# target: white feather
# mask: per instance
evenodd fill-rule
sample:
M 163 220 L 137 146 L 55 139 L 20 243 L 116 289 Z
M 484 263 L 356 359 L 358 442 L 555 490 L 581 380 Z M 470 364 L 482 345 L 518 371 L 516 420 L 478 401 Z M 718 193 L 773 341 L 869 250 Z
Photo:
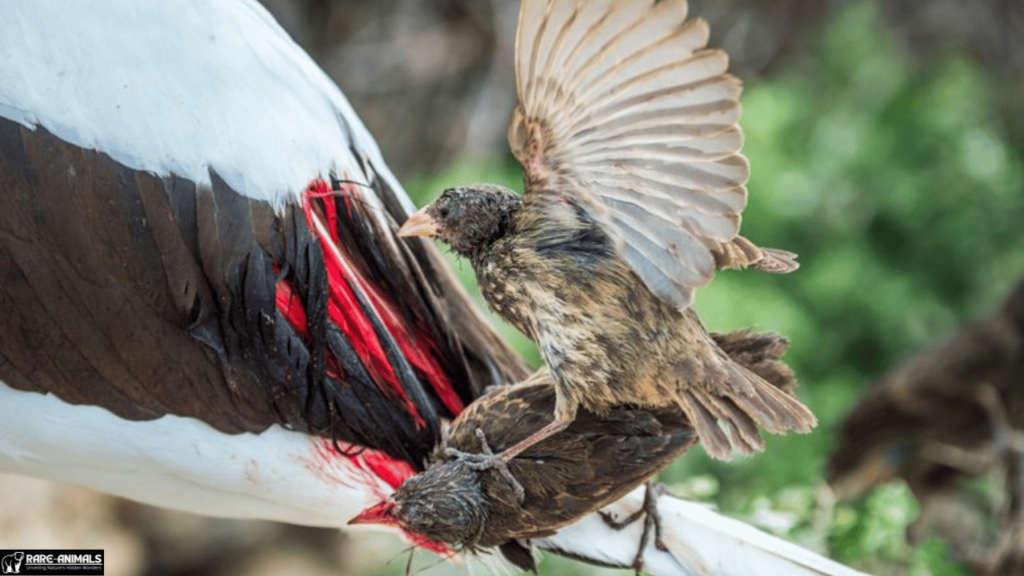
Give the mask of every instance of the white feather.
M 867 576 L 861 573 L 778 537 L 772 536 L 744 523 L 716 513 L 707 506 L 663 495 L 657 503 L 662 517 L 663 537 L 669 551 L 659 551 L 650 543 L 644 553 L 644 571 L 655 576 L 740 576 L 763 575 L 809 576 Z M 539 548 L 567 551 L 577 556 L 613 565 L 630 566 L 636 554 L 643 523 L 636 522 L 620 531 L 613 530 L 596 514 L 592 514 L 549 538 L 533 542 Z M 641 487 L 605 510 L 622 519 L 639 508 L 643 502 L 645 488 Z
M 209 516 L 274 520 L 309 526 L 341 527 L 361 510 L 385 497 L 392 489 L 362 466 L 359 460 L 331 456 L 323 440 L 273 426 L 262 433 L 230 435 L 219 432 L 199 420 L 170 416 L 148 421 L 126 421 L 99 407 L 68 404 L 55 396 L 15 390 L 0 381 L 0 471 L 75 484 L 155 505 Z
M 0 3 L 0 114 L 30 127 L 40 125 L 72 144 L 101 151 L 129 167 L 159 174 L 176 173 L 199 183 L 209 183 L 209 170 L 214 170 L 237 192 L 279 206 L 296 199 L 312 178 L 335 175 L 357 179 L 364 171 L 356 149 L 395 190 L 402 190 L 382 161 L 378 147 L 338 88 L 257 2 L 248 0 L 145 2 L 34 0 Z M 413 205 L 399 192 L 407 210 Z

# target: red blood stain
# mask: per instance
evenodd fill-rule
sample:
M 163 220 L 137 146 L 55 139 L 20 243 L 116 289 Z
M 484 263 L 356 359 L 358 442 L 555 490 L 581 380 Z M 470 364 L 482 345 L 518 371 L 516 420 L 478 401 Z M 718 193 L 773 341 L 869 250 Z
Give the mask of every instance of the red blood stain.
M 345 480 L 337 476 L 333 469 L 334 463 L 341 459 L 357 470 L 382 480 L 394 490 L 407 478 L 417 473 L 412 466 L 403 461 L 395 459 L 381 452 L 367 449 L 355 453 L 358 448 L 340 441 L 337 445 L 325 439 L 321 439 L 314 444 L 314 450 L 319 460 L 313 463 L 318 473 L 327 480 L 339 484 L 344 484 Z M 434 541 L 420 534 L 405 530 L 393 515 L 384 514 L 373 523 L 396 527 L 411 543 L 441 555 L 453 555 L 454 551 L 446 544 Z M 381 490 L 377 482 L 370 480 L 366 484 L 374 491 L 375 496 L 382 502 L 375 507 L 380 508 L 389 496 Z
M 465 407 L 434 355 L 435 349 L 426 329 L 416 330 L 406 324 L 393 301 L 368 280 L 339 238 L 338 198 L 342 199 L 348 219 L 353 217 L 353 199 L 358 200 L 358 187 L 334 190 L 324 181 L 318 179 L 310 183 L 304 194 L 303 209 L 310 231 L 319 239 L 328 279 L 328 318 L 344 335 L 378 386 L 391 393 L 420 428 L 426 423 L 404 390 L 367 314 L 357 299 L 357 291 L 369 304 L 369 313 L 374 314 L 394 340 L 403 356 L 451 413 L 457 416 Z M 381 480 L 393 489 L 417 472 L 411 464 L 377 451 L 365 449 L 357 453 L 357 448 L 340 443 L 341 452 L 328 439 L 317 441 L 314 449 L 319 461 L 315 466 L 325 478 L 334 482 L 344 482 L 331 471 L 331 463 L 342 459 Z M 283 278 L 276 284 L 276 307 L 301 338 L 309 339 L 307 314 L 300 296 L 291 282 Z M 453 554 L 448 546 L 427 539 L 421 535 L 403 530 L 406 537 L 415 544 L 441 554 Z M 341 363 L 328 351 L 325 364 L 328 376 L 343 381 L 344 375 Z M 327 238 L 318 232 L 317 220 L 326 229 Z M 380 492 L 380 486 L 372 482 L 374 490 Z M 378 493 L 378 498 L 385 499 L 388 494 Z M 321 201 L 314 206 L 315 198 Z

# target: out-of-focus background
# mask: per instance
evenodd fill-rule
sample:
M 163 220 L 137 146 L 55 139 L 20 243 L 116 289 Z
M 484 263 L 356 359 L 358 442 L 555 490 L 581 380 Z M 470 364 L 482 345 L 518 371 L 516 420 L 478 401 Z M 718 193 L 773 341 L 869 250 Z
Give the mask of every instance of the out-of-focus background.
M 730 463 L 712 462 L 696 447 L 661 476 L 675 494 L 708 502 L 725 512 L 871 573 L 922 575 L 967 574 L 971 551 L 991 543 L 999 529 L 981 522 L 968 543 L 917 532 L 912 545 L 905 536 L 918 508 L 907 487 L 898 482 L 879 487 L 857 502 L 837 502 L 824 479 L 837 425 L 874 379 L 919 349 L 950 334 L 967 321 L 993 311 L 1024 271 L 1024 5 L 1016 0 L 717 0 L 692 0 L 690 12 L 711 22 L 712 46 L 725 48 L 745 86 L 743 124 L 752 173 L 743 233 L 759 244 L 798 251 L 802 268 L 788 277 L 725 271 L 698 297 L 697 307 L 711 329 L 747 327 L 781 332 L 792 339 L 788 359 L 802 381 L 799 393 L 821 420 L 811 435 L 770 438 L 766 453 Z M 389 163 L 420 205 L 448 185 L 485 180 L 520 187 L 518 169 L 506 151 L 505 126 L 514 101 L 511 48 L 517 3 L 508 0 L 264 0 L 273 13 L 341 86 L 378 140 Z M 108 575 L 402 574 L 405 569 L 404 545 L 391 539 L 263 523 L 212 520 L 158 510 L 77 489 L 0 475 L 0 548 L 18 542 L 107 550 Z M 557 576 L 606 572 L 554 558 L 542 563 L 540 573 Z M 972 485 L 982 510 L 993 496 L 994 479 L 983 477 Z M 508 332 L 529 358 L 538 359 L 521 336 Z M 467 282 L 472 282 L 470 266 L 454 264 Z M 433 563 L 421 553 L 417 566 Z

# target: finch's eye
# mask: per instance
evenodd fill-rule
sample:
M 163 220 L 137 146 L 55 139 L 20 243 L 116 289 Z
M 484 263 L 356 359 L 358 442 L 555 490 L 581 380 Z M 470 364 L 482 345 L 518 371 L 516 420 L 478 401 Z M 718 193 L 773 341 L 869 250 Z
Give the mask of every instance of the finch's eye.
M 440 207 L 439 214 L 442 219 L 446 219 L 449 215 L 450 212 L 448 206 Z

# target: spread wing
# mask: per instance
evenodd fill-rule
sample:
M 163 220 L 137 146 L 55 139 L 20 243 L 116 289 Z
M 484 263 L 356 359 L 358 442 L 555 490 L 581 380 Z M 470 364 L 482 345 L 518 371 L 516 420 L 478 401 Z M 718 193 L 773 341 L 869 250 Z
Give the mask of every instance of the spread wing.
M 686 0 L 522 0 L 516 43 L 516 68 L 519 103 L 509 127 L 510 146 L 526 173 L 526 194 L 565 195 L 582 208 L 616 241 L 621 256 L 652 292 L 682 309 L 690 305 L 695 289 L 708 283 L 716 266 L 714 255 L 737 236 L 750 167 L 740 152 L 743 136 L 738 125 L 740 82 L 726 73 L 728 58 L 721 50 L 705 50 L 709 27 L 701 20 L 686 21 Z

